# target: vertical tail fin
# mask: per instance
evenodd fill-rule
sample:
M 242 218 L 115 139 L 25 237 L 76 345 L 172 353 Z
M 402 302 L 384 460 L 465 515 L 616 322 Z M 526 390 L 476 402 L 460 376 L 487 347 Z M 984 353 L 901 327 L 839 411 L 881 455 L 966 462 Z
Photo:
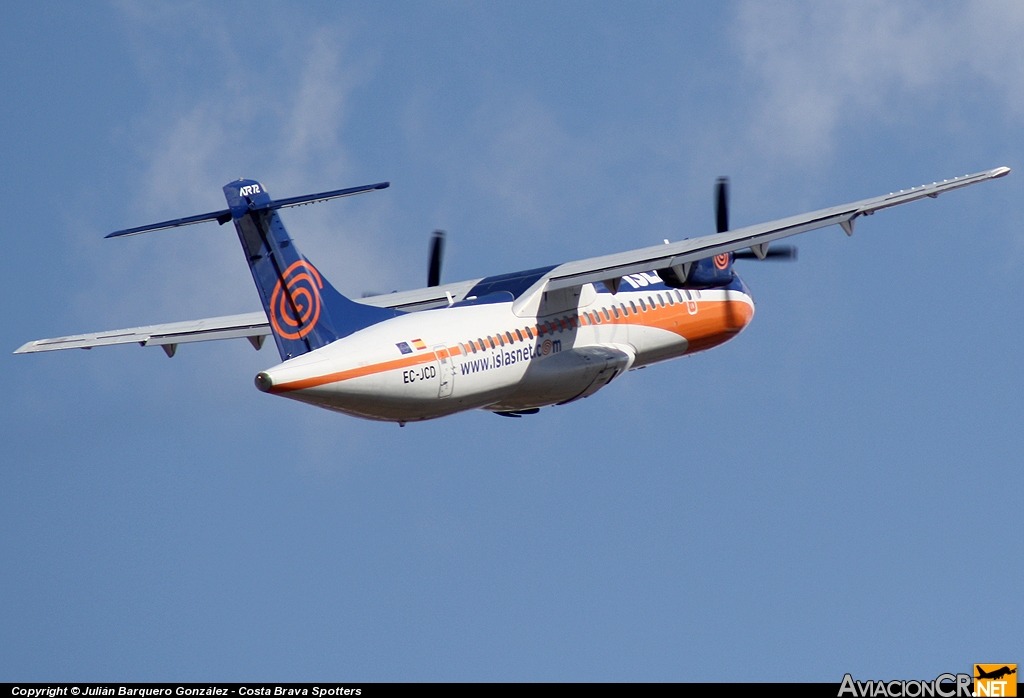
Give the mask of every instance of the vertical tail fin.
M 366 327 L 399 315 L 399 311 L 383 309 L 354 302 L 338 292 L 298 250 L 289 237 L 279 217 L 276 205 L 259 181 L 240 179 L 223 187 L 233 221 L 269 321 L 282 361 L 317 349 Z

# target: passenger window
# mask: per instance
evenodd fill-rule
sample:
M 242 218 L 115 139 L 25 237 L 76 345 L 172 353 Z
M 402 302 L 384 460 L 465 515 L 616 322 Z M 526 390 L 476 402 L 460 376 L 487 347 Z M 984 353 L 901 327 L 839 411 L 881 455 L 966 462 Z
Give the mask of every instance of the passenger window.
M 637 310 L 636 306 L 633 301 L 630 301 L 629 304 L 633 314 L 637 314 Z
M 620 316 L 617 306 L 612 306 L 612 312 L 613 316 L 617 319 L 621 317 Z
M 671 306 L 675 304 L 675 302 L 673 296 L 671 292 L 665 294 L 669 305 Z
M 605 320 L 610 321 L 611 321 L 611 317 L 607 308 L 603 308 L 602 311 L 604 315 Z
M 679 302 L 683 302 L 683 298 L 681 293 L 679 292 L 681 291 L 676 290 L 675 292 L 676 298 Z
M 657 294 L 656 298 L 660 306 L 660 307 L 664 308 L 665 304 L 663 298 L 661 294 Z
M 505 336 L 506 336 L 508 343 L 510 344 L 514 343 L 514 340 L 510 332 L 506 332 Z
M 530 340 L 534 339 L 534 335 L 531 328 L 528 326 L 526 329 L 526 333 L 528 337 Z
M 523 335 L 521 331 L 517 328 L 516 332 L 516 336 L 519 342 L 520 341 L 524 341 Z
M 640 307 L 643 312 L 646 312 L 648 309 L 647 305 L 645 304 L 644 299 L 640 298 L 639 301 Z

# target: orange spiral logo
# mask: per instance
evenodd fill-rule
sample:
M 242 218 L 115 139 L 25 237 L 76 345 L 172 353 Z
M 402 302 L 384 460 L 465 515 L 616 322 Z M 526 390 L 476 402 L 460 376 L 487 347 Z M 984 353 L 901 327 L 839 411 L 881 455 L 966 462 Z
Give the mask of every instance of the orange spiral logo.
M 281 337 L 292 340 L 301 339 L 311 332 L 318 320 L 321 310 L 321 298 L 318 290 L 324 286 L 317 270 L 305 260 L 299 260 L 287 268 L 274 288 L 270 302 L 270 321 L 276 333 Z
M 728 267 L 729 263 L 729 253 L 722 254 L 716 255 L 713 259 L 715 266 L 720 270 L 724 270 Z

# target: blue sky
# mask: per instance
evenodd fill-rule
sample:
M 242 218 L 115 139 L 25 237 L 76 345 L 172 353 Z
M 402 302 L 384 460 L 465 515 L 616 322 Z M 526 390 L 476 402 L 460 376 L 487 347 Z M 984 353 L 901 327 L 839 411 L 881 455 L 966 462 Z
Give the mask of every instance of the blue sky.
M 1024 7 L 1015 2 L 788 2 L 769 3 L 132 3 L 0 5 L 0 148 L 5 247 L 0 488 L 0 680 L 721 680 L 805 680 L 928 678 L 975 663 L 1023 661 L 1021 576 L 1022 380 L 1024 261 Z M 344 294 L 422 286 L 430 230 L 449 230 L 445 280 L 472 278 L 710 233 L 714 177 L 731 175 L 734 226 L 754 223 L 1004 164 L 1017 169 L 1010 177 L 865 218 L 850 240 L 837 228 L 801 236 L 799 264 L 741 266 L 758 304 L 754 322 L 736 341 L 707 353 L 631 373 L 589 399 L 516 421 L 476 412 L 403 428 L 351 419 L 256 392 L 251 379 L 278 358 L 239 341 L 183 346 L 171 361 L 157 348 L 126 347 L 26 356 L 9 354 L 28 339 L 255 310 L 259 301 L 233 231 L 207 225 L 112 241 L 108 231 L 223 207 L 221 185 L 241 175 L 261 180 L 276 197 L 389 180 L 387 192 L 287 212 L 284 223 L 304 251 Z

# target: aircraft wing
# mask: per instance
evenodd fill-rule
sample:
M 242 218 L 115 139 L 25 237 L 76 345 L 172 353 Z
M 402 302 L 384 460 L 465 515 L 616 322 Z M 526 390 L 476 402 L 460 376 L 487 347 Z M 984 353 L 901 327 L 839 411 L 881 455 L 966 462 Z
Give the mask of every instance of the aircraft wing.
M 358 299 L 358 302 L 373 306 L 390 308 L 407 312 L 411 312 L 449 306 L 449 294 L 455 302 L 462 300 L 465 296 L 481 279 L 471 280 L 412 290 L 372 296 Z
M 263 338 L 271 332 L 265 313 L 259 312 L 163 324 L 38 340 L 26 343 L 13 353 L 31 353 L 75 348 L 88 349 L 99 346 L 138 343 L 143 346 L 163 346 L 168 354 L 172 355 L 177 344 L 221 339 L 248 338 L 255 346 L 262 345 Z
M 69 349 L 89 349 L 100 346 L 137 343 L 143 346 L 162 346 L 169 356 L 173 355 L 178 344 L 240 338 L 246 338 L 258 349 L 271 331 L 266 315 L 262 310 L 250 313 L 90 333 L 31 341 L 16 349 L 15 354 L 31 353 Z M 477 281 L 466 281 L 446 285 L 388 294 L 360 299 L 365 304 L 411 312 L 449 305 L 448 294 L 455 300 L 460 300 Z
M 563 264 L 549 272 L 547 290 L 554 290 L 609 280 L 614 282 L 623 276 L 655 269 L 678 267 L 720 254 L 751 248 L 756 253 L 763 252 L 771 241 L 836 224 L 841 225 L 848 234 L 852 234 L 854 221 L 859 216 L 870 215 L 877 211 L 926 197 L 935 198 L 941 193 L 991 179 L 1002 177 L 1010 172 L 1009 168 L 1001 167 L 990 170 L 908 189 L 852 203 L 820 210 L 770 222 L 678 242 L 593 258 Z

